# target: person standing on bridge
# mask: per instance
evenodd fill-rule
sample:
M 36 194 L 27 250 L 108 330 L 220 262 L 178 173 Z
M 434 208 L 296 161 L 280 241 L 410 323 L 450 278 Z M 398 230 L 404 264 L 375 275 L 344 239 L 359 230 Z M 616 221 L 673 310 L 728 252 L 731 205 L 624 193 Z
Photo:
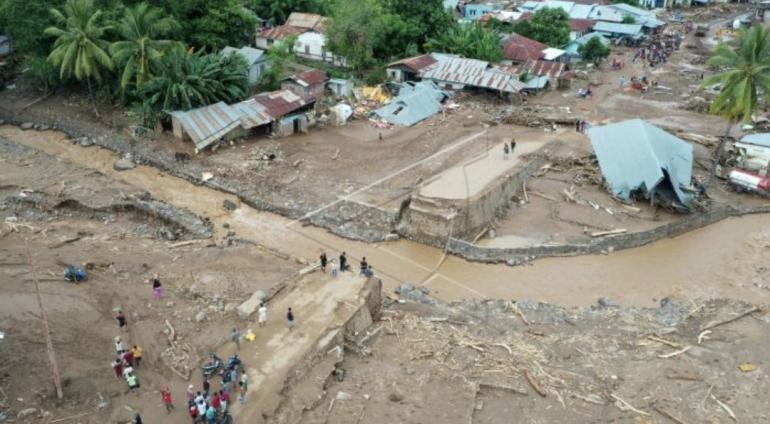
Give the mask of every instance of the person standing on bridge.
M 349 267 L 347 263 L 347 261 L 346 252 L 343 251 L 340 256 L 339 258 L 340 262 L 340 272 L 342 272 L 346 271 Z
M 508 160 L 509 156 L 509 147 L 507 143 L 505 143 L 503 149 L 503 158 L 504 160 Z
M 328 261 L 327 256 L 325 252 L 322 252 L 320 256 L 320 265 L 322 272 L 326 273 L 326 268 Z
M 512 138 L 512 139 L 510 143 L 510 151 L 512 155 L 514 152 L 515 146 L 516 148 L 516 143 L 515 138 Z
M 367 262 L 366 257 L 363 257 L 360 264 L 360 275 L 364 276 L 368 267 L 368 263 Z
M 292 330 L 295 325 L 295 317 L 294 315 L 291 307 L 289 307 L 286 316 L 287 322 L 287 326 L 290 332 Z

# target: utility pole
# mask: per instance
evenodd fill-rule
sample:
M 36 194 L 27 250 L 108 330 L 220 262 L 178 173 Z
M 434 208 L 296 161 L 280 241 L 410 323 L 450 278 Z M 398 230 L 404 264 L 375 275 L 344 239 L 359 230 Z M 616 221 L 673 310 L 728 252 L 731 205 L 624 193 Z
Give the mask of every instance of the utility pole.
M 42 297 L 40 292 L 39 283 L 31 257 L 29 245 L 29 241 L 25 239 L 26 255 L 28 264 L 30 271 L 34 283 L 37 300 L 40 312 L 40 317 L 43 328 L 43 332 L 46 342 L 46 347 L 52 372 L 54 385 L 56 389 L 58 399 L 63 399 L 63 393 L 59 371 L 53 347 L 50 330 L 48 322 L 47 315 L 43 306 Z

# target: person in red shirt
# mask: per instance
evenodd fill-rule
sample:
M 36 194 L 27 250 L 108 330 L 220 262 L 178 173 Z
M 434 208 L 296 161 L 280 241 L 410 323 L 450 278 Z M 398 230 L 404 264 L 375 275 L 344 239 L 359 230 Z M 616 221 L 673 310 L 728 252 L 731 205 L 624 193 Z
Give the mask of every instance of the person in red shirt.
M 124 353 L 122 358 L 126 365 L 129 366 L 134 367 L 135 363 L 135 361 L 133 353 L 130 349 Z
M 219 411 L 221 407 L 221 401 L 219 393 L 215 392 L 213 396 L 211 401 L 211 405 L 215 410 Z
M 167 413 L 170 413 L 174 408 L 170 392 L 168 386 L 166 386 L 166 388 L 165 386 L 161 392 L 162 400 L 162 401 L 167 411 Z
M 189 414 L 193 421 L 193 423 L 197 423 L 198 421 L 198 409 L 196 405 L 194 404 L 192 404 L 189 409 Z
M 123 366 L 121 361 L 119 357 L 116 360 L 112 362 L 112 366 L 116 376 L 119 379 L 121 379 L 123 375 L 122 376 L 123 370 Z

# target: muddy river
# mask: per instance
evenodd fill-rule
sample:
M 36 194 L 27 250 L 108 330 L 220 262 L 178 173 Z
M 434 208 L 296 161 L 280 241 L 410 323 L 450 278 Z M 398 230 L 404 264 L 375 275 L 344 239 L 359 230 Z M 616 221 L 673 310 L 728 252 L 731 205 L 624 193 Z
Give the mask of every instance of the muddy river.
M 304 227 L 282 216 L 255 210 L 242 204 L 232 212 L 221 207 L 225 199 L 239 203 L 234 196 L 193 184 L 150 167 L 140 166 L 128 171 L 116 172 L 112 167 L 117 157 L 113 152 L 96 147 L 84 148 L 71 144 L 65 134 L 53 131 L 23 131 L 11 126 L 1 126 L 0 136 L 63 158 L 127 182 L 159 199 L 210 218 L 216 227 L 218 237 L 224 236 L 223 224 L 227 222 L 236 235 L 293 257 L 310 260 L 325 250 L 331 258 L 345 250 L 355 266 L 364 256 L 382 278 L 389 293 L 404 281 L 426 286 L 438 299 L 451 300 L 472 297 L 540 300 L 564 305 L 591 305 L 600 297 L 608 297 L 627 305 L 649 306 L 666 296 L 677 295 L 689 298 L 718 296 L 738 298 L 755 302 L 769 302 L 770 292 L 762 287 L 770 283 L 762 265 L 770 261 L 770 216 L 758 215 L 726 220 L 676 238 L 663 240 L 640 248 L 603 255 L 544 259 L 519 267 L 473 263 L 454 256 L 445 257 L 441 250 L 404 240 L 393 242 L 370 244 L 342 239 L 316 227 Z

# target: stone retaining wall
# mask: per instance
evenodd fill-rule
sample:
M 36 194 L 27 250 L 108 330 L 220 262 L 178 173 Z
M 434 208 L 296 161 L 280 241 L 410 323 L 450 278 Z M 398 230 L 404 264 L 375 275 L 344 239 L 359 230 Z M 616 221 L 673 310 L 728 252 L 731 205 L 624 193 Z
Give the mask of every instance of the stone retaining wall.
M 584 254 L 595 254 L 605 252 L 611 249 L 618 250 L 639 247 L 663 238 L 673 237 L 716 222 L 726 218 L 761 213 L 770 213 L 770 205 L 751 207 L 739 207 L 728 205 L 717 205 L 707 212 L 695 214 L 650 230 L 605 237 L 580 244 L 547 245 L 513 248 L 496 248 L 479 246 L 460 239 L 453 238 L 448 245 L 448 251 L 471 261 L 493 263 L 506 262 L 512 265 L 519 264 L 536 258 L 562 256 L 574 256 Z

